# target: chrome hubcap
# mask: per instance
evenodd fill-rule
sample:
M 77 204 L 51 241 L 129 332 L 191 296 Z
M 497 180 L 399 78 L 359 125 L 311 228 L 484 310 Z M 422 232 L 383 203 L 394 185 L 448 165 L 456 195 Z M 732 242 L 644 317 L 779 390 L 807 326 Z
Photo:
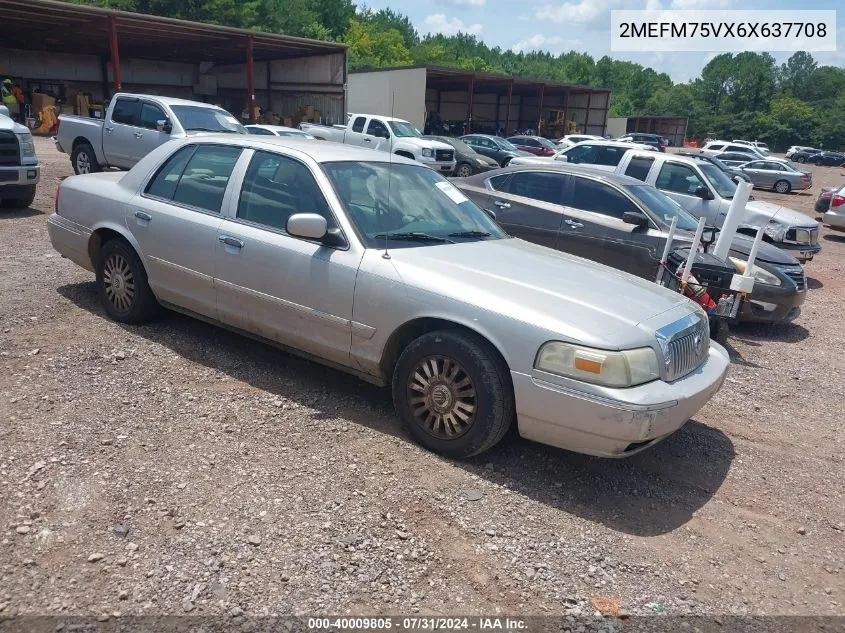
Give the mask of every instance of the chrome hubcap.
M 90 172 L 90 160 L 88 156 L 85 152 L 80 152 L 77 156 L 76 166 L 79 174 L 86 174 Z
M 456 174 L 460 177 L 468 177 L 470 174 L 470 168 L 465 165 L 462 165 L 458 170 L 458 174 Z
M 776 185 L 776 189 L 779 193 L 783 193 L 787 191 L 788 187 L 786 184 L 781 182 Z
M 408 401 L 416 422 L 429 434 L 441 439 L 455 439 L 465 434 L 474 423 L 477 406 L 475 389 L 471 378 L 464 368 L 454 360 L 440 356 L 431 356 L 422 360 L 411 374 L 407 387 Z
M 131 309 L 134 299 L 135 288 L 134 283 L 134 277 L 128 262 L 124 257 L 118 254 L 112 254 L 107 259 L 104 265 L 103 280 L 106 296 L 112 305 L 121 312 L 126 312 Z

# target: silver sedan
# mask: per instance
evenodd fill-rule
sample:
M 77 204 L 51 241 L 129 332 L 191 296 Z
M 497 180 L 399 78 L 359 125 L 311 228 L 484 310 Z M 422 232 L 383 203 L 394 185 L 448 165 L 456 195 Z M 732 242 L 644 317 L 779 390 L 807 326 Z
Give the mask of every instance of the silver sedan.
M 751 181 L 755 187 L 760 188 L 772 189 L 779 193 L 788 193 L 793 190 L 803 190 L 812 187 L 812 174 L 797 169 L 790 164 L 782 161 L 772 160 L 755 160 L 743 164 L 738 167 Z
M 163 306 L 221 324 L 391 388 L 397 413 L 412 436 L 427 448 L 451 457 L 465 458 L 488 450 L 515 424 L 523 437 L 581 452 L 611 457 L 630 456 L 676 431 L 721 387 L 729 362 L 726 350 L 709 340 L 706 314 L 684 296 L 604 266 L 509 237 L 493 220 L 443 177 L 411 160 L 367 149 L 266 136 L 210 136 L 163 144 L 126 173 L 104 173 L 67 178 L 58 191 L 57 210 L 47 222 L 52 244 L 61 254 L 94 273 L 105 312 L 116 321 L 138 324 L 154 317 Z

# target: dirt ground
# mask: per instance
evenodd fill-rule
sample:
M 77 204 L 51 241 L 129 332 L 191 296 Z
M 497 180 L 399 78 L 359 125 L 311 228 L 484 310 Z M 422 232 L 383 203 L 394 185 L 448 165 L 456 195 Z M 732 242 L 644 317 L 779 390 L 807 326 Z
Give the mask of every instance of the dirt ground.
M 823 252 L 807 266 L 810 291 L 801 317 L 786 327 L 737 327 L 728 340 L 733 363 L 725 387 L 680 432 L 645 453 L 620 461 L 595 459 L 511 438 L 480 458 L 458 464 L 423 451 L 402 431 L 384 390 L 211 326 L 172 313 L 148 326 L 128 327 L 108 320 L 97 301 L 93 276 L 59 257 L 50 246 L 45 225 L 59 180 L 71 173 L 68 157 L 38 138 L 43 176 L 34 208 L 0 214 L 0 614 L 126 615 L 131 614 L 493 614 L 593 614 L 592 597 L 610 596 L 629 614 L 692 614 L 845 615 L 845 359 L 841 326 L 845 298 L 845 235 L 822 228 Z M 784 196 L 754 192 L 816 217 L 812 209 L 819 186 L 845 183 L 843 169 L 815 166 L 812 191 Z

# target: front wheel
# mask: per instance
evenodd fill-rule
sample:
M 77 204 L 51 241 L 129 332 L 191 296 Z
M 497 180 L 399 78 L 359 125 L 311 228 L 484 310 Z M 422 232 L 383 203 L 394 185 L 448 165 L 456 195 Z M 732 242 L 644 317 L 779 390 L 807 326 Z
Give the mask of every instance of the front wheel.
M 800 156 L 795 160 L 799 163 L 804 163 L 806 162 L 806 158 L 802 156 Z
M 96 279 L 101 302 L 107 314 L 116 321 L 133 324 L 143 323 L 152 319 L 159 308 L 156 298 L 149 286 L 146 272 L 137 254 L 129 244 L 121 239 L 114 239 L 105 243 L 100 250 L 96 268 Z
M 479 454 L 491 448 L 503 438 L 515 416 L 514 398 L 508 368 L 489 344 L 475 335 L 451 330 L 442 330 L 426 334 L 416 339 L 405 348 L 395 367 L 392 383 L 393 400 L 397 413 L 412 436 L 427 449 L 448 457 L 462 459 Z
M 71 161 L 76 175 L 100 172 L 101 168 L 96 157 L 93 147 L 87 143 L 79 143 L 73 150 L 71 156 Z
M 467 163 L 462 163 L 457 166 L 456 172 L 456 176 L 462 178 L 468 177 L 472 175 L 472 171 L 471 166 Z
M 779 193 L 784 194 L 791 192 L 791 186 L 789 182 L 785 180 L 778 180 L 774 186 L 774 190 Z

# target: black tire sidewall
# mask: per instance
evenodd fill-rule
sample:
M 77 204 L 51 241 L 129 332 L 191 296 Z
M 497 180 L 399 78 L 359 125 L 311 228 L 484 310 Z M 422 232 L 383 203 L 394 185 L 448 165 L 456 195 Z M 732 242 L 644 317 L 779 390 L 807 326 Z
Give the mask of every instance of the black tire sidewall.
M 77 158 L 79 154 L 84 153 L 88 155 L 90 168 L 88 173 L 95 173 L 101 171 L 93 148 L 90 144 L 82 143 L 73 150 L 71 158 L 72 162 L 72 166 L 75 174 L 80 175 L 77 169 Z
M 394 405 L 398 415 L 412 436 L 425 448 L 447 457 L 460 459 L 472 456 L 486 450 L 498 441 L 507 429 L 513 415 L 513 396 L 508 377 L 502 374 L 506 370 L 488 344 L 478 338 L 456 331 L 444 330 L 423 335 L 407 346 L 398 360 L 394 371 L 392 385 Z M 453 440 L 444 440 L 428 434 L 418 425 L 407 401 L 407 378 L 422 359 L 429 356 L 443 356 L 459 362 L 471 377 L 476 393 L 476 416 L 472 427 L 462 436 Z M 507 417 L 504 429 L 500 417 Z
M 100 250 L 96 267 L 96 280 L 99 298 L 104 309 L 110 318 L 119 322 L 134 324 L 148 321 L 152 316 L 157 303 L 148 284 L 146 273 L 142 263 L 133 248 L 124 239 L 112 239 L 105 243 Z M 113 254 L 119 254 L 125 258 L 128 263 L 134 279 L 135 292 L 130 310 L 126 312 L 119 311 L 106 296 L 103 271 L 106 259 Z

